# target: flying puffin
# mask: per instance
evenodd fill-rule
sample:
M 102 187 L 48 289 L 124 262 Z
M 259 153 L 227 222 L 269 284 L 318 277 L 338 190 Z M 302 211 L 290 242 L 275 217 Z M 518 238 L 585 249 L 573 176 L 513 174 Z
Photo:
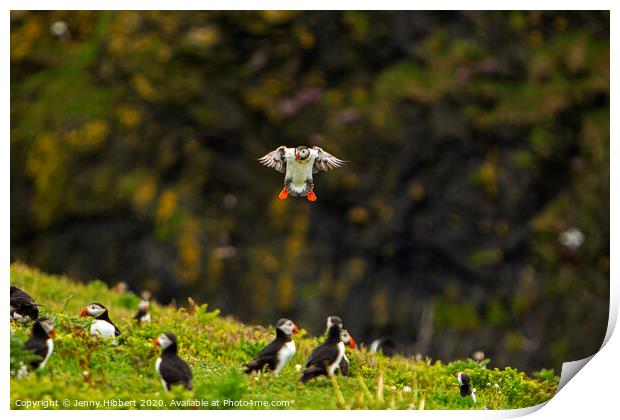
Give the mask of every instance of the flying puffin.
M 260 163 L 285 174 L 284 187 L 278 196 L 281 200 L 285 200 L 289 195 L 296 197 L 305 197 L 310 201 L 316 201 L 317 197 L 314 192 L 313 174 L 322 171 L 326 171 L 340 167 L 346 163 L 346 161 L 341 160 L 330 154 L 317 146 L 310 148 L 306 146 L 290 147 L 284 145 L 258 159 Z
M 470 377 L 466 373 L 462 372 L 458 372 L 456 375 L 460 388 L 460 395 L 463 397 L 471 396 L 472 400 L 476 403 L 475 390 L 471 388 L 471 384 Z
M 37 304 L 31 296 L 22 290 L 14 286 L 10 286 L 10 311 L 11 319 L 20 322 L 27 322 L 29 317 L 32 320 L 36 320 L 39 314 L 38 307 L 43 305 Z
M 84 308 L 80 313 L 80 317 L 85 317 L 90 316 L 94 318 L 94 320 L 91 325 L 90 330 L 91 335 L 98 335 L 105 339 L 112 339 L 121 334 L 121 333 L 110 319 L 108 309 L 103 305 L 99 303 L 91 303 Z
M 344 356 L 345 347 L 341 340 L 341 329 L 339 323 L 332 323 L 329 328 L 327 340 L 322 344 L 313 350 L 307 361 L 303 374 L 300 381 L 305 382 L 310 379 L 321 375 L 325 375 L 329 377 L 333 376 L 336 370 L 339 366 Z
M 269 369 L 274 371 L 274 375 L 277 376 L 284 366 L 292 359 L 296 352 L 295 342 L 292 340 L 291 335 L 297 333 L 299 330 L 297 326 L 292 320 L 282 318 L 276 323 L 276 338 L 262 350 L 258 354 L 254 360 L 243 365 L 247 368 L 245 373 L 250 373 L 254 371 L 261 371 L 266 364 Z
M 344 345 L 349 347 L 352 349 L 356 348 L 356 343 L 354 339 L 347 330 L 341 329 L 341 340 Z M 341 372 L 344 376 L 348 376 L 349 365 L 349 361 L 347 357 L 345 352 L 339 366 Z
M 177 351 L 178 346 L 176 336 L 172 333 L 161 333 L 154 341 L 154 345 L 159 346 L 163 349 L 161 355 L 156 362 L 156 370 L 159 374 L 165 391 L 169 391 L 172 385 L 181 385 L 190 391 L 192 388 L 192 373 L 188 364 L 178 356 Z
M 38 318 L 34 323 L 30 337 L 25 344 L 24 348 L 31 351 L 43 360 L 35 360 L 31 362 L 31 367 L 34 369 L 41 369 L 45 366 L 51 355 L 54 349 L 53 337 L 55 337 L 55 330 L 49 319 L 45 318 Z
M 138 305 L 138 310 L 136 314 L 132 319 L 136 320 L 138 325 L 141 325 L 142 322 L 146 323 L 151 321 L 151 316 L 149 312 L 148 311 L 150 304 L 149 300 L 141 299 Z

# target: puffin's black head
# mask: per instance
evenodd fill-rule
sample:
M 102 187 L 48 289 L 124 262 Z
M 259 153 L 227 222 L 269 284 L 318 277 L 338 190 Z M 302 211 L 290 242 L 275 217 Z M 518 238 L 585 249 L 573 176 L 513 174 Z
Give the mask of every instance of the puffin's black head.
M 343 327 L 343 323 L 342 319 L 338 316 L 332 315 L 333 316 L 328 316 L 327 318 L 326 325 L 328 330 L 333 324 L 337 324 L 340 328 L 341 330 Z
M 94 318 L 98 318 L 108 312 L 108 309 L 104 305 L 100 303 L 95 302 L 86 306 L 80 313 L 81 317 L 91 316 Z
M 339 324 L 337 323 L 332 323 L 328 329 L 328 333 L 327 342 L 330 343 L 335 344 L 341 341 L 341 328 Z
M 32 334 L 33 336 L 37 336 L 46 339 L 55 337 L 56 332 L 54 327 L 51 322 L 48 318 L 38 318 L 33 325 Z
M 164 350 L 171 349 L 176 349 L 177 345 L 177 340 L 176 336 L 172 333 L 162 333 L 153 341 L 154 345 L 159 346 Z
M 292 334 L 300 332 L 297 326 L 294 322 L 289 319 L 281 318 L 283 319 L 278 320 L 277 325 L 276 323 L 276 328 L 284 333 L 285 335 L 289 336 Z
M 306 146 L 297 146 L 295 150 L 295 160 L 301 161 L 303 162 L 307 160 L 310 156 L 310 149 Z

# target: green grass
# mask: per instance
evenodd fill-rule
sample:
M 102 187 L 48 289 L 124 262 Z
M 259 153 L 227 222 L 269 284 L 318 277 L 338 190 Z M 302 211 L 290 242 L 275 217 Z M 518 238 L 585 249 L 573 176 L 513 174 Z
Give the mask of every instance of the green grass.
M 298 352 L 277 378 L 268 373 L 257 376 L 244 375 L 241 363 L 250 360 L 273 336 L 273 327 L 247 326 L 229 317 L 222 317 L 217 310 L 209 311 L 206 304 L 202 305 L 191 315 L 187 310 L 152 304 L 153 322 L 139 327 L 131 321 L 139 299 L 134 294 L 111 291 L 100 280 L 82 284 L 63 277 L 47 275 L 20 264 L 12 264 L 11 269 L 11 283 L 25 290 L 44 306 L 43 315 L 51 317 L 56 328 L 55 350 L 46 367 L 19 379 L 11 376 L 11 408 L 18 408 L 25 401 L 70 401 L 70 408 L 78 408 L 74 401 L 99 402 L 99 408 L 117 408 L 103 405 L 105 401 L 135 401 L 136 408 L 176 408 L 179 404 L 207 402 L 214 408 L 226 408 L 225 400 L 242 402 L 261 401 L 271 402 L 288 401 L 290 409 L 481 409 L 485 408 L 498 409 L 527 407 L 544 402 L 553 397 L 559 379 L 551 371 L 545 370 L 532 377 L 509 367 L 502 370 L 485 368 L 488 361 L 458 360 L 445 365 L 439 361 L 417 361 L 404 357 L 388 358 L 363 351 L 348 351 L 351 364 L 350 377 L 320 378 L 301 385 L 298 381 L 300 374 L 294 365 L 303 365 L 307 356 L 318 339 L 309 336 L 303 328 L 295 338 Z M 194 390 L 188 391 L 177 387 L 170 392 L 164 392 L 154 366 L 160 350 L 151 343 L 159 333 L 170 331 L 176 333 L 180 344 L 179 354 L 191 365 L 194 376 Z M 111 318 L 124 334 L 119 346 L 112 346 L 89 336 L 87 329 L 90 319 L 78 317 L 81 308 L 93 301 L 99 301 L 110 309 Z M 28 357 L 21 348 L 29 335 L 30 326 L 11 323 L 11 370 Z M 476 389 L 477 402 L 460 397 L 455 374 L 459 370 L 469 374 Z M 256 405 L 241 408 L 286 408 L 273 406 L 261 407 Z

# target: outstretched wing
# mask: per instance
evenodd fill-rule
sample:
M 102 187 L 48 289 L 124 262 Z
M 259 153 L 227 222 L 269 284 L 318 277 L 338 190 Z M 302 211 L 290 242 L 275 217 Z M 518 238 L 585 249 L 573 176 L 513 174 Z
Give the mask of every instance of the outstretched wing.
M 313 150 L 317 151 L 317 156 L 315 159 L 313 169 L 313 173 L 316 173 L 320 171 L 326 171 L 337 168 L 343 166 L 346 162 L 336 157 L 325 151 L 321 148 L 317 146 L 313 146 Z
M 282 145 L 273 151 L 258 159 L 259 162 L 264 165 L 274 169 L 277 171 L 284 173 L 286 172 L 286 160 L 285 156 L 286 150 L 286 146 Z

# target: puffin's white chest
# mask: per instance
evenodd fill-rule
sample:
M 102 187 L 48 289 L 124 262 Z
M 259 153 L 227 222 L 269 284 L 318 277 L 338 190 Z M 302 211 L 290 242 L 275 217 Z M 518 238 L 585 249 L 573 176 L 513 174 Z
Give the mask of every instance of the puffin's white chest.
M 296 352 L 296 347 L 295 342 L 292 340 L 283 345 L 281 349 L 278 352 L 278 357 L 277 355 L 278 362 L 276 367 L 274 371 L 276 377 L 283 368 L 294 356 Z
M 160 356 L 156 361 L 155 368 L 157 372 L 160 376 L 161 382 L 163 387 L 165 391 L 169 391 L 168 386 L 162 376 L 161 378 L 160 367 L 162 360 Z
M 306 180 L 312 180 L 312 171 L 315 159 L 312 155 L 307 161 L 303 162 L 298 161 L 293 158 L 288 158 L 286 168 L 286 179 L 291 181 L 292 186 L 299 189 L 304 189 Z
M 54 350 L 54 344 L 52 339 L 48 338 L 46 341 L 47 349 L 47 353 L 44 360 L 40 363 L 39 368 L 40 369 L 44 368 Z
M 95 319 L 91 325 L 90 331 L 91 335 L 98 335 L 105 339 L 115 338 L 115 327 L 110 323 L 104 320 Z
M 139 321 L 142 322 L 149 322 L 151 321 L 151 317 L 150 313 L 146 313 L 146 314 L 140 317 Z
M 333 376 L 335 371 L 339 366 L 341 361 L 344 356 L 345 351 L 345 347 L 343 343 L 339 342 L 337 346 L 338 348 L 338 355 L 334 362 L 328 367 L 328 376 Z

